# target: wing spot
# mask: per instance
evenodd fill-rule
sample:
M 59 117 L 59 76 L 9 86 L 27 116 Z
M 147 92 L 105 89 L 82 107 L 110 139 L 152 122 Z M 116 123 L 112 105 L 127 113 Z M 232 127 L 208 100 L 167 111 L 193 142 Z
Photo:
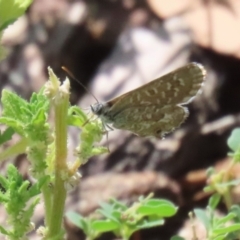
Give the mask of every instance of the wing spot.
M 196 95 L 197 91 L 195 89 L 190 91 L 190 95 Z
M 167 84 L 167 90 L 170 90 L 172 86 L 168 81 Z
M 151 119 L 152 117 L 152 113 L 151 115 L 150 113 L 146 115 L 147 120 L 148 119 Z
M 185 83 L 183 79 L 182 78 L 178 78 L 178 83 L 179 81 L 180 86 L 185 86 Z
M 147 96 L 151 96 L 157 94 L 158 92 L 158 90 L 154 88 L 150 89 L 149 89 L 145 91 L 145 92 Z

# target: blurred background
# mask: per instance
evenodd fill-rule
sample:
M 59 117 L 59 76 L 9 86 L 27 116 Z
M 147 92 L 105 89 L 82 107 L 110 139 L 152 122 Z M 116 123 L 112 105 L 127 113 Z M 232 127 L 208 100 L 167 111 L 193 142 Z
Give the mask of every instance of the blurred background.
M 101 144 L 109 146 L 111 153 L 94 158 L 80 169 L 83 178 L 80 187 L 73 191 L 67 202 L 67 209 L 76 210 L 86 216 L 96 209 L 99 202 L 108 200 L 111 196 L 130 203 L 141 195 L 146 195 L 150 192 L 154 192 L 156 197 L 168 198 L 181 208 L 175 218 L 168 219 L 165 226 L 139 232 L 133 239 L 169 239 L 174 233 L 184 232 L 186 239 L 188 233 L 187 214 L 195 206 L 205 207 L 208 197 L 202 190 L 206 180 L 205 169 L 213 165 L 220 169 L 224 167 L 228 160 L 226 156 L 229 150 L 226 141 L 232 129 L 240 124 L 240 1 L 234 0 L 137 0 L 34 0 L 27 13 L 5 31 L 2 42 L 6 49 L 6 58 L 0 62 L 0 87 L 14 90 L 20 95 L 28 99 L 34 91 L 38 91 L 47 80 L 47 67 L 50 66 L 63 81 L 67 74 L 61 70 L 61 66 L 65 66 L 101 101 L 107 101 L 192 61 L 202 63 L 207 71 L 207 77 L 202 91 L 189 106 L 190 116 L 182 126 L 163 140 L 140 138 L 126 131 L 117 130 L 110 132 L 108 142 L 105 138 Z M 71 81 L 71 102 L 85 108 L 96 101 L 75 81 Z M 28 165 L 24 156 L 19 156 L 15 162 L 27 178 Z M 84 239 L 81 232 L 66 222 L 69 229 L 69 239 Z M 78 136 L 76 132 L 69 130 L 69 151 L 77 145 Z M 39 206 L 36 218 L 41 223 L 43 206 Z M 104 235 L 101 239 L 114 239 L 113 235 Z

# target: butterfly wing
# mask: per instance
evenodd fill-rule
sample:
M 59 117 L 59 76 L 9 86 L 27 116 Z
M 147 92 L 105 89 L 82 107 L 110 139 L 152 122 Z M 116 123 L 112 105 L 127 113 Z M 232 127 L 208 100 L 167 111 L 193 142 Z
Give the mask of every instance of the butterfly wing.
M 163 106 L 165 107 L 161 108 L 157 105 L 153 105 L 151 106 L 129 107 L 120 112 L 116 117 L 113 122 L 113 127 L 120 129 L 128 130 L 142 137 L 147 136 L 153 136 L 163 138 L 166 133 L 172 132 L 175 128 L 180 126 L 184 121 L 188 115 L 188 109 L 181 106 L 171 105 Z
M 160 107 L 170 104 L 181 104 L 189 102 L 197 93 L 201 87 L 204 79 L 206 75 L 206 72 L 202 65 L 197 63 L 191 63 L 187 65 L 167 74 L 152 81 L 138 88 L 107 102 L 111 115 L 117 114 L 117 113 L 130 106 L 132 107 L 143 106 L 149 106 L 153 104 L 157 104 Z

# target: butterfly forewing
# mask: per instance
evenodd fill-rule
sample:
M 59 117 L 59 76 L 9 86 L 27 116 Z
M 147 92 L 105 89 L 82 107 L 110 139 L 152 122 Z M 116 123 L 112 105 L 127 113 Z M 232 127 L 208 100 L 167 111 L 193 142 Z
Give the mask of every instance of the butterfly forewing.
M 149 83 L 109 101 L 103 104 L 98 103 L 92 106 L 92 111 L 101 118 L 104 124 L 112 124 L 114 128 L 129 130 L 141 136 L 150 136 L 163 137 L 165 133 L 171 132 L 183 122 L 188 115 L 188 111 L 186 107 L 182 107 L 181 105 L 188 103 L 197 93 L 200 89 L 205 78 L 206 72 L 202 65 L 195 63 L 191 63 L 170 73 L 154 80 Z
M 191 63 L 187 65 L 167 74 L 152 81 L 138 88 L 120 96 L 108 102 L 111 106 L 111 112 L 118 112 L 119 110 L 129 106 L 129 105 L 134 106 L 144 105 L 148 106 L 154 103 L 158 104 L 160 108 L 162 106 L 169 104 L 174 104 L 185 103 L 187 102 L 196 95 L 202 84 L 205 75 L 205 71 L 202 65 L 195 63 Z

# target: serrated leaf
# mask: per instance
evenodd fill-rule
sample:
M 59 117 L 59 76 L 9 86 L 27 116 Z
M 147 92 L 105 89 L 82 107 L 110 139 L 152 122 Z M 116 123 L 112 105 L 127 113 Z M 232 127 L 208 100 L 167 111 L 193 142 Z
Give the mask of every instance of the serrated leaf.
M 27 180 L 25 180 L 21 185 L 18 190 L 18 193 L 21 195 L 28 193 L 27 192 L 28 187 L 30 186 L 30 182 Z
M 9 233 L 4 227 L 0 226 L 0 232 L 5 235 L 9 235 Z
M 6 194 L 0 191 L 0 202 L 3 203 L 7 203 L 9 200 L 9 196 Z
M 27 110 L 28 103 L 23 99 L 16 94 L 12 92 L 8 91 L 4 89 L 2 92 L 2 97 L 1 102 L 2 100 L 3 109 L 2 116 L 5 117 L 12 118 L 19 121 L 23 122 L 27 121 L 28 117 L 29 117 L 27 112 L 24 112 L 23 109 L 26 108 Z
M 17 169 L 13 164 L 9 164 L 7 170 L 7 176 L 9 180 L 9 182 L 12 181 L 16 182 L 19 187 L 22 184 L 23 180 L 22 176 L 19 173 Z
M 31 121 L 31 124 L 38 125 L 44 123 L 46 120 L 46 113 L 44 109 L 40 109 L 36 112 L 38 113 L 35 113 Z
M 1 186 L 3 189 L 7 189 L 9 184 L 9 182 L 7 178 L 2 175 L 0 175 L 0 182 Z
M 0 123 L 5 124 L 7 126 L 12 128 L 12 130 L 13 128 L 15 132 L 22 136 L 24 135 L 23 126 L 21 122 L 16 120 L 16 119 L 5 117 L 0 117 Z
M 0 145 L 1 145 L 6 142 L 12 139 L 12 137 L 15 132 L 13 128 L 9 127 L 2 133 L 0 131 Z
M 41 189 L 44 184 L 50 180 L 50 176 L 44 176 L 42 177 L 34 184 L 28 189 L 29 196 L 32 197 L 37 195 L 41 193 Z

